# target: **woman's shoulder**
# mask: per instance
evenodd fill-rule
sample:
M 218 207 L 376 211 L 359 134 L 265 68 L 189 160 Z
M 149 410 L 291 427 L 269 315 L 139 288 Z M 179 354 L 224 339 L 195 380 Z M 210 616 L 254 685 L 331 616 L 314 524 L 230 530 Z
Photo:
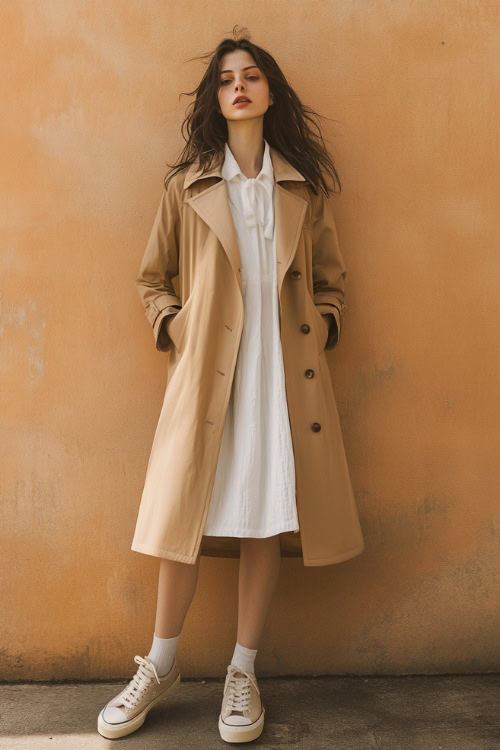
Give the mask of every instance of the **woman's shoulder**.
M 184 184 L 185 180 L 189 167 L 185 167 L 174 173 L 170 173 L 165 177 L 164 184 L 164 188 L 165 192 L 171 194 L 180 195 L 184 190 Z
M 312 206 L 317 199 L 313 189 L 310 184 L 306 181 L 286 181 L 286 188 L 288 192 L 291 192 L 300 198 L 304 199 Z

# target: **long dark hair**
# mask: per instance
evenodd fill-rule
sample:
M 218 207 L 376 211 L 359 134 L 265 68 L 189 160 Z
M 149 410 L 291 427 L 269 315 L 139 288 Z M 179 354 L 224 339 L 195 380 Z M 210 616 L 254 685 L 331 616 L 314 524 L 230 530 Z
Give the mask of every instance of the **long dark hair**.
M 341 192 L 341 183 L 333 161 L 326 148 L 319 124 L 313 119 L 323 117 L 302 103 L 271 54 L 251 41 L 247 33 L 237 35 L 236 25 L 233 29 L 233 38 L 224 38 L 213 51 L 190 59 L 195 60 L 210 58 L 207 69 L 197 88 L 180 95 L 197 96 L 188 107 L 189 111 L 181 126 L 181 131 L 186 144 L 177 162 L 172 165 L 166 164 L 174 170 L 167 174 L 164 181 L 165 187 L 175 174 L 198 160 L 203 173 L 212 167 L 214 160 L 222 156 L 228 136 L 227 122 L 223 115 L 217 111 L 218 91 L 220 84 L 220 61 L 226 53 L 239 49 L 246 50 L 267 78 L 270 90 L 274 95 L 274 102 L 264 114 L 263 127 L 263 138 L 280 152 L 306 179 L 316 195 L 321 188 L 328 197 L 330 190 Z M 333 190 L 327 184 L 322 171 L 327 172 L 333 178 Z

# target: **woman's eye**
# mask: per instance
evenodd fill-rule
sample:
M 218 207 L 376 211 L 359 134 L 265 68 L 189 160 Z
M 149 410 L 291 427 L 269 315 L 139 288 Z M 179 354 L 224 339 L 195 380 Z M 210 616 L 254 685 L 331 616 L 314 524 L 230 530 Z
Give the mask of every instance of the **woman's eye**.
M 222 86 L 226 84 L 231 82 L 231 79 L 225 79 L 221 81 L 221 84 Z M 248 80 L 259 80 L 259 77 L 257 76 L 247 76 Z

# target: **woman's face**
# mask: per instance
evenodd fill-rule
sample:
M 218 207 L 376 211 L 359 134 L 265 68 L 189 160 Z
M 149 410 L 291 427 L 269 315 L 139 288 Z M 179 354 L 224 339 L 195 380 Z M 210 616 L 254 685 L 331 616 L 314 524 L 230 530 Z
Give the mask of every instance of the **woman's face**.
M 218 99 L 222 114 L 228 120 L 237 121 L 263 116 L 267 110 L 270 104 L 269 86 L 266 78 L 259 68 L 255 66 L 255 61 L 246 50 L 236 50 L 224 55 L 220 64 L 220 83 L 218 91 Z M 247 104 L 234 104 L 234 99 L 239 96 L 243 96 L 250 100 Z

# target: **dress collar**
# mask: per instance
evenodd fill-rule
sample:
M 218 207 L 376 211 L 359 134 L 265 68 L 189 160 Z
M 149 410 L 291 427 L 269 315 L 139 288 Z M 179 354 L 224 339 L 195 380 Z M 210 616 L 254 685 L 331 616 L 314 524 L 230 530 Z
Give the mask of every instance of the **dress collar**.
M 265 146 L 264 151 L 262 168 L 256 178 L 247 178 L 242 172 L 227 142 L 225 144 L 225 151 L 224 160 L 221 173 L 222 177 L 228 181 L 232 180 L 237 176 L 244 181 L 248 179 L 255 179 L 261 181 L 266 180 L 274 181 L 274 173 L 270 153 L 270 148 L 268 142 L 264 139 Z

